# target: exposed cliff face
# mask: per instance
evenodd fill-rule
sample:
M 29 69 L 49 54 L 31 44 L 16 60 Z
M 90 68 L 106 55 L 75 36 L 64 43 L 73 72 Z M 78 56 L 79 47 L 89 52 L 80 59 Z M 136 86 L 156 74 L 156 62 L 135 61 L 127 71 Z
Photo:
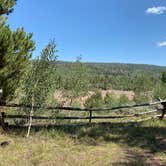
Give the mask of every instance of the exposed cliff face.
M 111 94 L 114 95 L 115 98 L 119 98 L 123 95 L 125 95 L 131 102 L 134 98 L 135 94 L 133 91 L 129 91 L 113 90 L 100 90 L 101 94 L 103 98 L 104 99 L 107 94 Z M 54 94 L 54 97 L 57 102 L 62 106 L 69 106 L 70 104 L 70 99 L 64 95 L 62 91 L 58 90 L 56 90 Z M 74 100 L 75 102 L 80 103 L 78 104 L 82 107 L 84 107 L 84 105 L 87 99 L 91 97 L 95 92 L 93 91 L 88 91 L 88 92 L 85 96 L 79 97 Z

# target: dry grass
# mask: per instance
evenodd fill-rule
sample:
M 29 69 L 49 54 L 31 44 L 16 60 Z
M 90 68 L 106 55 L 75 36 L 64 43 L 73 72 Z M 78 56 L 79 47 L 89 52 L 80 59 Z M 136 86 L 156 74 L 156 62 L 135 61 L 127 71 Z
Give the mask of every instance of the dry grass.
M 121 151 L 120 145 L 112 144 L 107 144 L 103 145 L 91 146 L 83 145 L 74 141 L 73 139 L 66 136 L 62 137 L 58 136 L 53 139 L 49 139 L 42 137 L 37 136 L 33 136 L 29 138 L 18 137 L 5 135 L 4 134 L 0 136 L 0 142 L 7 140 L 11 143 L 7 146 L 0 149 L 1 153 L 0 154 L 0 165 L 5 166 L 17 166 L 44 165 L 42 166 L 49 165 L 55 165 L 59 166 L 64 165 L 109 165 L 111 158 L 117 160 L 116 154 Z
M 147 122 L 139 126 L 133 125 L 120 125 L 116 127 L 112 126 L 100 126 L 102 125 L 94 126 L 72 128 L 43 130 L 37 131 L 32 131 L 30 138 L 24 137 L 26 131 L 18 130 L 10 130 L 6 133 L 1 131 L 0 139 L 0 143 L 7 140 L 10 144 L 4 147 L 0 147 L 0 166 L 61 166 L 80 166 L 95 165 L 99 166 L 110 165 L 149 165 L 166 164 L 166 159 L 165 161 L 166 156 L 164 144 L 164 137 L 166 135 L 166 131 L 165 126 L 166 122 L 161 122 L 157 121 L 155 122 Z M 158 142 L 155 142 L 154 138 L 158 139 L 163 141 L 162 147 L 159 146 Z M 159 133 L 162 131 L 163 133 Z

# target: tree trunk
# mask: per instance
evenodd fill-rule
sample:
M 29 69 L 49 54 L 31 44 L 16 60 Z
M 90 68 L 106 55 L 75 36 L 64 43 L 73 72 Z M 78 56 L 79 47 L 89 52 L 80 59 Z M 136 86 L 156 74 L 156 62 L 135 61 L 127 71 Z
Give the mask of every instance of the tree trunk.
M 29 124 L 27 133 L 27 137 L 29 137 L 32 124 L 32 118 L 34 111 L 34 93 L 32 96 L 32 105 L 31 110 L 29 116 L 30 114 L 29 119 Z
M 29 124 L 27 133 L 27 137 L 29 137 L 32 124 L 32 119 L 33 121 L 32 117 L 34 113 L 34 101 L 35 103 L 34 97 L 34 93 L 38 83 L 38 80 L 37 80 L 34 86 L 34 88 L 32 96 L 32 101 L 31 110 L 29 116 L 30 114 L 29 119 Z

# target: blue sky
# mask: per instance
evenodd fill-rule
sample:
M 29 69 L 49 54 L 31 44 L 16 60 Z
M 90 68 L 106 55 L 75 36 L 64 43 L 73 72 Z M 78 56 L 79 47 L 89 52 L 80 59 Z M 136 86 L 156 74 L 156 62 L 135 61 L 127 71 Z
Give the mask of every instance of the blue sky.
M 59 60 L 71 61 L 75 60 L 77 56 L 82 55 L 82 60 L 87 62 L 115 62 L 130 63 L 153 64 L 166 66 L 166 0 L 18 0 L 18 3 L 13 14 L 10 15 L 8 23 L 11 25 L 12 29 L 23 26 L 27 32 L 33 32 L 34 34 L 33 38 L 36 43 L 36 50 L 32 56 L 38 56 L 50 39 L 55 38 L 57 45 Z

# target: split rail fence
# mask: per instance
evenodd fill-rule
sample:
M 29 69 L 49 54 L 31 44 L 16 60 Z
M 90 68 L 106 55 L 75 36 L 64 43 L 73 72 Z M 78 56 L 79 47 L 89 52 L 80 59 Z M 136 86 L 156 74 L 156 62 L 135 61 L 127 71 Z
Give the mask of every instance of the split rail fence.
M 45 107 L 35 106 L 32 108 L 36 109 L 40 109 L 42 108 L 46 110 L 50 110 L 77 111 L 89 112 L 89 116 L 41 116 L 21 115 L 10 115 L 4 112 L 1 112 L 0 119 L 0 123 L 3 129 L 7 128 L 8 124 L 5 120 L 8 119 L 26 119 L 28 120 L 30 118 L 40 120 L 89 120 L 89 123 L 91 123 L 93 119 L 116 119 L 134 117 L 139 117 L 153 113 L 161 112 L 160 114 L 158 113 L 157 115 L 149 117 L 145 119 L 141 119 L 135 122 L 140 122 L 144 120 L 149 120 L 154 118 L 158 118 L 161 120 L 165 118 L 166 110 L 166 100 L 162 100 L 164 101 L 159 101 L 157 102 L 140 104 L 123 106 L 107 108 L 85 108 L 67 107 L 63 107 L 51 106 Z M 156 105 L 161 105 L 163 106 L 159 109 L 149 110 L 144 112 L 129 114 L 131 115 L 124 115 L 104 116 L 93 116 L 93 112 L 102 111 L 113 111 L 117 110 L 130 109 L 134 108 L 143 107 L 148 106 L 146 107 L 154 106 Z M 10 104 L 4 103 L 0 103 L 0 109 L 1 107 L 24 108 L 31 108 L 31 105 L 26 105 L 11 103 Z

